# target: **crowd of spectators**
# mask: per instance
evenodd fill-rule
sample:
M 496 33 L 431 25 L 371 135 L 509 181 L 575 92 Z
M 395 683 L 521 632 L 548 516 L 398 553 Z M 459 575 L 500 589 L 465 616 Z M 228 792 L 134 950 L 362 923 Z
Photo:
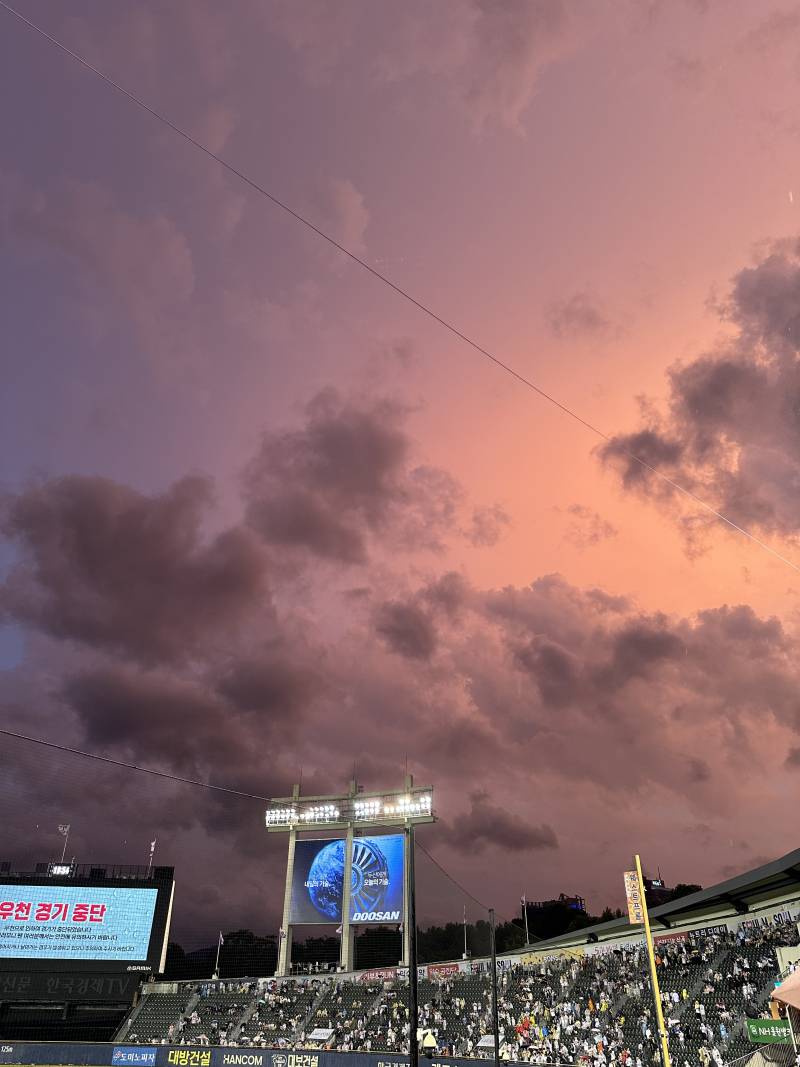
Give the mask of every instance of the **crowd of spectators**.
M 498 1017 L 502 1059 L 537 1064 L 577 1064 L 588 1067 L 649 1067 L 660 1062 L 659 1042 L 644 946 L 624 945 L 580 956 L 556 955 L 527 966 L 515 965 L 501 972 L 498 984 Z M 214 1044 L 306 1049 L 323 1047 L 343 1051 L 408 1052 L 409 1006 L 407 982 L 347 980 L 321 976 L 291 980 L 268 979 L 245 983 L 211 982 L 190 988 L 178 1016 L 164 1029 L 165 1009 L 145 1004 L 139 1017 L 162 1021 L 159 1036 L 143 1033 L 141 1040 L 177 1044 Z M 661 940 L 656 943 L 656 963 L 671 1057 L 675 1067 L 720 1067 L 748 1050 L 744 1019 L 768 1015 L 768 997 L 779 975 L 776 946 L 798 945 L 797 918 L 770 924 L 742 924 L 735 933 L 723 928 Z M 491 985 L 487 974 L 462 973 L 419 982 L 419 1038 L 424 1055 L 476 1057 L 493 1054 Z M 125 1040 L 138 1040 L 133 1032 Z

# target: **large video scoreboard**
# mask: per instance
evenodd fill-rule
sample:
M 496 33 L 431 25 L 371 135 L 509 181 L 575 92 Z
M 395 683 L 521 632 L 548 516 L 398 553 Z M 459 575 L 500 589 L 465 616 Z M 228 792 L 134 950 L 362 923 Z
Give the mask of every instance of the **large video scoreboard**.
M 34 975 L 44 971 L 50 976 L 107 976 L 138 975 L 137 981 L 149 974 L 162 972 L 164 968 L 174 888 L 174 873 L 171 867 L 105 867 L 78 865 L 40 864 L 32 873 L 0 871 L 0 994 L 3 982 L 16 988 L 21 983 L 7 981 L 22 972 L 34 977 L 30 987 L 41 985 Z

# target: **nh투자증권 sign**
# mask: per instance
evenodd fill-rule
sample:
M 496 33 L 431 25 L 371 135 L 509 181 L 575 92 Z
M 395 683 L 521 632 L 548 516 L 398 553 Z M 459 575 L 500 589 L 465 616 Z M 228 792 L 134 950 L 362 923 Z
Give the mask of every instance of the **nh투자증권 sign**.
M 791 1044 L 791 1036 L 789 1023 L 783 1020 L 767 1019 L 747 1019 L 746 1023 L 748 1039 L 755 1044 L 772 1043 Z

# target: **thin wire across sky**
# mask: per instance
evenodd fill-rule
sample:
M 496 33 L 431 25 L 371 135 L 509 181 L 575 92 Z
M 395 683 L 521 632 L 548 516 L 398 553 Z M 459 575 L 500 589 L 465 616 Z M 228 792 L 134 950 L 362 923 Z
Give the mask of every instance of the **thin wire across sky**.
M 0 7 L 172 131 L 260 195 L 333 247 L 417 309 L 511 377 L 603 441 L 609 442 L 614 438 L 605 432 L 481 345 L 408 291 L 397 284 L 252 178 L 198 140 L 161 112 L 150 106 L 139 97 L 15 9 L 4 0 L 0 0 Z M 718 510 L 691 490 L 673 479 L 617 441 L 616 446 L 619 452 L 677 492 L 793 570 L 800 573 L 799 565 Z

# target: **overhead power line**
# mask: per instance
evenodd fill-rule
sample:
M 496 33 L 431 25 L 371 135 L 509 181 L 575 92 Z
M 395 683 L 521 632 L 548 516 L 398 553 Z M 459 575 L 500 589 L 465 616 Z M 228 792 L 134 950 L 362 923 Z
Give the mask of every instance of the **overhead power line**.
M 479 900 L 459 883 L 431 854 L 419 841 L 415 839 L 415 844 L 441 872 L 450 881 L 468 898 L 485 911 L 490 911 L 489 907 Z
M 488 350 L 345 246 L 256 181 L 198 140 L 161 112 L 157 110 L 3 0 L 0 0 L 0 7 L 172 131 L 312 232 L 485 358 L 584 428 L 606 442 L 612 442 L 612 437 Z M 800 566 L 708 503 L 691 490 L 677 482 L 617 441 L 618 451 L 727 526 L 742 535 L 787 566 L 800 573 Z
M 0 729 L 0 736 L 4 736 L 56 750 L 65 753 L 101 762 L 122 768 L 156 776 L 183 784 L 220 792 L 248 799 L 269 802 L 270 798 L 236 789 L 187 778 L 153 768 L 141 766 L 87 751 L 4 729 Z

